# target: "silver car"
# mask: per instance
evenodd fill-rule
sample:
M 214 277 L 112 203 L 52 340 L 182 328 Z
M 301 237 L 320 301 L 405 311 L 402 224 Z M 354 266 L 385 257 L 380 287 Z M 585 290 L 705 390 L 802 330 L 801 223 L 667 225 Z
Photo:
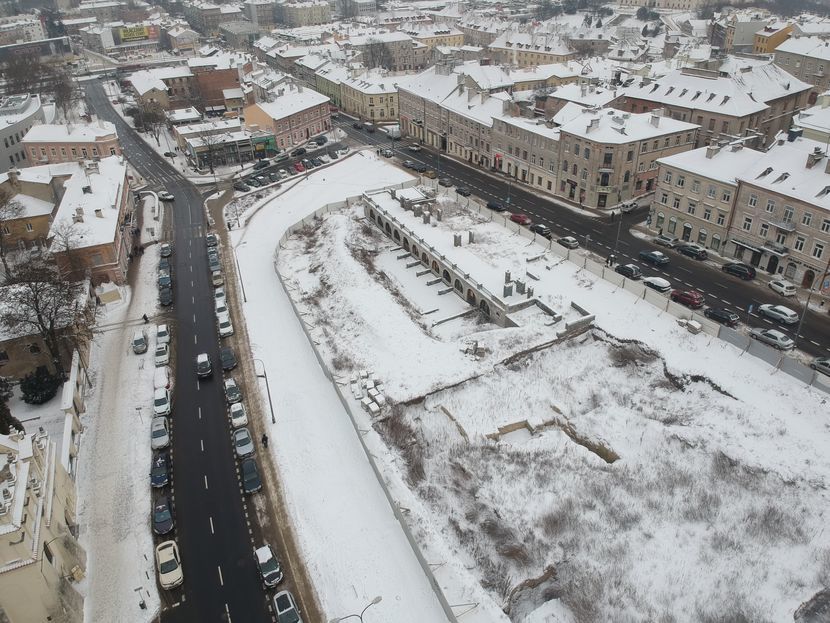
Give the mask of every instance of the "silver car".
M 151 424 L 151 448 L 154 450 L 161 449 L 167 447 L 170 442 L 168 418 L 161 416 L 163 417 L 153 417 Z
M 750 337 L 758 340 L 776 348 L 782 350 L 789 350 L 793 349 L 795 345 L 793 340 L 788 336 L 780 331 L 773 329 L 755 328 L 750 331 Z
M 280 591 L 274 597 L 274 606 L 278 623 L 303 623 L 299 610 L 292 594 L 288 591 Z
M 254 454 L 255 450 L 253 440 L 247 427 L 237 429 L 233 433 L 233 440 L 235 452 L 238 458 L 245 458 Z
M 759 314 L 775 321 L 785 324 L 795 324 L 799 319 L 798 314 L 793 310 L 781 305 L 765 304 L 761 304 L 758 309 Z

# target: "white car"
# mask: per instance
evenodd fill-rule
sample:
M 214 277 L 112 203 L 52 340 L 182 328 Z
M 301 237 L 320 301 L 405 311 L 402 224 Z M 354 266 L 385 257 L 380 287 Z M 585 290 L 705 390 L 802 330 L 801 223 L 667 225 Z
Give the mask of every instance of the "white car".
M 214 291 L 214 295 L 215 299 L 226 299 L 225 288 L 222 286 L 219 287 L 216 287 Z
M 580 246 L 578 241 L 573 237 L 569 236 L 565 236 L 557 240 L 559 244 L 569 249 L 575 249 Z
M 159 581 L 160 585 L 165 589 L 172 589 L 181 585 L 184 580 L 181 562 L 177 545 L 173 540 L 163 542 L 157 546 L 155 552 Z
M 227 315 L 229 312 L 227 307 L 227 303 L 225 297 L 220 299 L 215 299 L 215 312 L 218 317 L 223 314 Z
M 791 283 L 782 279 L 771 280 L 769 284 L 769 288 L 781 295 L 788 297 L 796 295 L 796 287 Z
M 232 427 L 237 428 L 247 426 L 248 420 L 245 408 L 241 402 L 230 404 L 230 414 Z
M 158 198 L 162 201 L 173 201 L 174 199 L 174 195 L 173 195 L 167 191 L 160 191 L 158 194 Z
M 290 176 L 289 175 L 288 171 L 284 168 L 280 168 L 282 169 L 279 169 L 278 173 L 281 179 L 286 179 Z
M 168 364 L 170 360 L 170 354 L 169 347 L 167 343 L 160 343 L 156 345 L 155 356 L 155 366 L 157 367 L 164 366 Z
M 171 336 L 169 328 L 167 324 L 158 324 L 156 339 L 157 344 L 169 344 L 170 342 Z
M 153 406 L 154 415 L 159 416 L 165 416 L 171 414 L 171 400 L 169 391 L 165 388 L 159 388 L 154 391 Z
M 645 277 L 642 281 L 646 286 L 657 291 L 662 293 L 669 292 L 672 288 L 671 283 L 667 280 L 663 278 L 659 277 Z
M 217 317 L 219 332 L 220 337 L 228 337 L 234 335 L 234 330 L 229 314 L 224 313 L 222 314 L 218 314 Z
M 274 597 L 273 601 L 278 623 L 303 623 L 299 609 L 293 596 L 289 591 L 280 591 Z
M 759 314 L 773 320 L 786 324 L 794 324 L 799 321 L 799 316 L 795 311 L 781 305 L 765 304 L 761 304 L 758 309 Z
M 154 450 L 162 449 L 168 446 L 170 442 L 169 431 L 169 424 L 166 417 L 153 417 L 151 424 L 151 448 Z
M 793 340 L 788 336 L 782 332 L 775 329 L 753 328 L 750 332 L 750 337 L 758 340 L 776 348 L 782 350 L 789 350 L 793 349 L 795 345 Z

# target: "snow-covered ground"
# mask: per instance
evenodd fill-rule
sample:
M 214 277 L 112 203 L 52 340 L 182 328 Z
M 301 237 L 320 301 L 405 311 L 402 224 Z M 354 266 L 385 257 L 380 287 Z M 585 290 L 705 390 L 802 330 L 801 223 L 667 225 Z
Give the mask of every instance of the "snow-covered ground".
M 87 553 L 87 576 L 80 587 L 85 595 L 85 622 L 90 623 L 136 623 L 150 621 L 157 612 L 160 604 L 155 578 L 152 535 L 150 530 L 151 490 L 148 475 L 152 456 L 149 431 L 152 409 L 155 337 L 155 324 L 145 325 L 140 317 L 145 313 L 152 317 L 156 306 L 155 268 L 158 260 L 158 245 L 153 245 L 142 257 L 135 288 L 121 288 L 121 301 L 106 305 L 98 320 L 98 333 L 93 343 L 90 359 L 90 380 L 93 386 L 87 398 L 86 413 L 82 420 L 84 431 L 81 441 L 78 481 L 80 540 Z M 129 346 L 134 330 L 147 329 L 149 346 L 145 354 L 135 356 Z M 145 201 L 144 225 L 152 225 L 152 199 Z M 146 244 L 149 240 L 146 228 L 142 233 L 142 242 Z M 147 610 L 139 609 L 140 598 L 146 602 Z
M 346 384 L 357 369 L 372 369 L 393 406 L 373 422 L 364 416 L 365 439 L 408 518 L 451 603 L 478 603 L 463 619 L 533 622 L 616 620 L 712 621 L 717 620 L 783 621 L 830 580 L 830 536 L 825 532 L 830 438 L 826 395 L 809 389 L 757 359 L 705 334 L 693 335 L 678 327 L 673 317 L 567 261 L 549 254 L 537 263 L 536 294 L 567 320 L 572 300 L 597 316 L 594 329 L 535 352 L 531 347 L 555 339 L 557 328 L 533 307 L 516 315 L 517 328 L 504 329 L 474 318 L 461 318 L 433 328 L 430 307 L 451 309 L 435 291 L 433 303 L 391 243 L 362 218 L 362 208 L 351 207 L 293 235 L 276 261 L 331 370 Z M 283 376 L 283 422 L 275 437 L 287 440 L 274 454 L 286 476 L 292 514 L 314 508 L 308 488 L 329 502 L 330 481 L 311 478 L 319 444 L 350 431 L 326 419 L 337 405 L 327 403 L 310 415 L 296 411 L 309 387 L 291 385 L 301 343 L 284 344 L 285 334 L 272 335 L 274 326 L 297 326 L 294 318 L 287 319 L 269 254 L 286 223 L 332 200 L 329 181 L 310 192 L 299 187 L 261 208 L 237 246 L 243 279 L 263 290 L 247 315 L 258 353 Z M 461 213 L 447 215 L 436 231 L 476 227 L 476 242 L 463 250 L 478 257 L 472 265 L 486 272 L 518 271 L 531 252 L 526 239 Z M 310 513 L 299 528 L 302 547 L 314 561 L 328 531 L 354 529 L 347 520 L 328 526 Z M 348 556 L 356 573 L 393 564 L 401 553 L 385 545 L 384 558 L 369 544 Z M 327 612 L 345 592 L 341 580 L 320 569 L 321 591 Z M 344 477 L 353 487 L 360 474 L 340 465 L 343 449 L 338 447 L 336 488 Z M 466 260 L 446 234 L 446 255 Z M 368 162 L 361 171 L 364 180 L 378 177 Z M 464 352 L 473 341 L 479 346 L 475 357 Z M 403 620 L 398 610 L 380 620 Z M 366 587 L 354 601 L 373 597 Z

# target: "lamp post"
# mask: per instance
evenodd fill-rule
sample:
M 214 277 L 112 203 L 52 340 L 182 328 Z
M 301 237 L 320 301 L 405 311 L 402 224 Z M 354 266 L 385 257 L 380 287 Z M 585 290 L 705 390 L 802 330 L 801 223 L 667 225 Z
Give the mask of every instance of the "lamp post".
M 254 362 L 258 362 L 261 364 L 263 371 L 262 375 L 255 373 L 258 378 L 265 378 L 267 393 L 268 397 L 272 423 L 276 423 L 270 390 L 270 387 L 267 375 L 267 371 L 265 366 L 263 362 L 259 359 L 254 359 L 253 358 Z
M 357 618 L 362 623 L 363 623 L 363 614 L 372 606 L 382 601 L 382 596 L 376 596 L 371 602 L 364 607 L 360 614 L 351 614 L 341 617 L 335 618 L 330 620 L 329 623 L 340 623 L 340 622 L 350 618 Z

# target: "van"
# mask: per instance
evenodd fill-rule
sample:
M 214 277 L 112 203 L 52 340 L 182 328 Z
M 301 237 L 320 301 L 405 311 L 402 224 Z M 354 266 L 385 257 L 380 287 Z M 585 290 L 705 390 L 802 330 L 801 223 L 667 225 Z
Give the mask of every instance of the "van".
M 142 354 L 148 351 L 148 346 L 147 335 L 143 329 L 137 331 L 133 334 L 132 341 L 132 349 L 135 354 Z

